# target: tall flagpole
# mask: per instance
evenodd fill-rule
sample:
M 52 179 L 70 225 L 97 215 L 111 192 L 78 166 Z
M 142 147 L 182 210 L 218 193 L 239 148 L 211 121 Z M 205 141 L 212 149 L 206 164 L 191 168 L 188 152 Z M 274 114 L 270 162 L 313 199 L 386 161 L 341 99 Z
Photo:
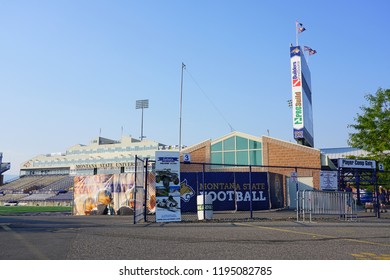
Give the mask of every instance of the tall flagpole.
M 297 20 L 296 21 L 296 46 L 299 46 L 298 37 L 298 24 L 299 24 Z
M 182 61 L 181 77 L 181 81 L 180 98 L 180 110 L 179 127 L 179 153 L 181 150 L 181 143 L 182 125 L 182 102 L 183 84 L 183 73 L 186 66 Z

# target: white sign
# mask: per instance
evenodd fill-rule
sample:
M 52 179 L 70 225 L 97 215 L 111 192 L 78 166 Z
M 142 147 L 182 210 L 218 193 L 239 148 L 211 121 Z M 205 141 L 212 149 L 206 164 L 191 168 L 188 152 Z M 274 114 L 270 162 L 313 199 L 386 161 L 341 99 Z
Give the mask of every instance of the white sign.
M 369 169 L 376 169 L 376 161 L 374 160 L 364 160 L 348 159 L 344 159 L 340 158 L 339 160 L 338 158 L 338 167 L 341 168 L 350 168 Z
M 155 157 L 156 159 L 156 168 L 155 166 L 156 174 L 156 222 L 164 222 L 181 221 L 180 180 L 180 156 L 179 152 L 167 151 L 156 151 Z
M 384 165 L 382 163 L 378 163 L 378 167 L 379 171 L 384 171 L 385 169 L 384 170 Z
M 338 189 L 337 172 L 338 171 L 320 171 L 320 189 L 323 190 L 336 190 Z
M 293 129 L 303 129 L 304 125 L 303 111 L 302 86 L 301 62 L 301 57 L 297 55 L 292 57 L 291 58 L 291 69 L 292 91 L 293 114 Z

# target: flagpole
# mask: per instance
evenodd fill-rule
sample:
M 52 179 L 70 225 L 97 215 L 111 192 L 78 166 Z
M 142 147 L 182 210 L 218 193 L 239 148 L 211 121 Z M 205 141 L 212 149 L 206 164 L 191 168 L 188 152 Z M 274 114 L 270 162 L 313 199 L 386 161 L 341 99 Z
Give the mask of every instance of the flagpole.
M 181 77 L 181 81 L 180 98 L 180 110 L 179 127 L 179 153 L 181 150 L 181 143 L 182 125 L 182 102 L 183 84 L 183 72 L 186 66 L 182 61 Z
M 298 24 L 299 24 L 297 20 L 296 21 L 296 29 L 295 27 L 296 31 L 296 46 L 299 46 L 298 37 Z

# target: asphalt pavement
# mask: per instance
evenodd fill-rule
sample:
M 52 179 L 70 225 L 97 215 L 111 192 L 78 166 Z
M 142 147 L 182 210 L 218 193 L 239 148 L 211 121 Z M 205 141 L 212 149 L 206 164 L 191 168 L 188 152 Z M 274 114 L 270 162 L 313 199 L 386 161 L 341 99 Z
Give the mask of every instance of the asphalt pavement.
M 335 216 L 314 216 L 311 223 L 308 219 L 297 221 L 295 211 L 289 210 L 257 212 L 254 220 L 242 219 L 220 219 L 209 221 L 197 221 L 166 223 L 142 223 L 134 225 L 130 216 L 76 216 L 66 215 L 4 216 L 0 217 L 0 260 L 210 260 L 332 260 L 390 260 L 390 213 L 381 213 L 380 220 L 371 213 L 360 210 L 356 219 L 348 220 Z

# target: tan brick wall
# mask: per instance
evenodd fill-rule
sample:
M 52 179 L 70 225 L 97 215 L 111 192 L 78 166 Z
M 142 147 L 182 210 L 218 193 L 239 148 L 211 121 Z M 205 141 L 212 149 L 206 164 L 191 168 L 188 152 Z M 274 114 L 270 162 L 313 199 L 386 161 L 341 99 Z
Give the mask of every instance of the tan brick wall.
M 321 167 L 321 160 L 320 151 L 317 149 L 307 147 L 293 143 L 291 143 L 268 137 L 263 136 L 263 155 L 264 165 L 273 166 L 287 166 L 298 167 L 298 175 L 300 177 L 313 177 L 313 182 L 314 188 L 319 189 L 319 170 Z M 269 171 L 285 175 L 286 176 L 290 176 L 291 172 L 296 170 L 293 168 L 289 169 L 285 168 L 269 168 Z M 312 168 L 314 169 L 304 169 L 299 167 Z
M 321 167 L 320 151 L 317 149 L 311 148 L 296 144 L 265 136 L 262 137 L 263 147 L 263 165 L 269 166 L 296 167 L 314 168 L 312 169 L 306 169 L 298 168 L 298 177 L 313 177 L 314 188 L 319 189 L 319 170 Z M 211 140 L 208 140 L 187 148 L 181 151 L 181 162 L 183 153 L 189 153 L 191 156 L 191 163 L 210 163 L 211 159 Z M 291 172 L 296 170 L 293 168 L 254 168 L 253 171 L 267 171 L 284 175 L 290 177 Z M 181 172 L 202 172 L 202 165 L 192 165 L 181 164 Z M 209 166 L 206 165 L 205 171 L 208 171 Z
M 181 153 L 181 161 L 183 161 L 183 154 L 187 153 L 190 154 L 192 163 L 208 163 L 210 162 L 211 152 L 210 153 L 211 147 L 211 140 L 207 140 L 199 144 L 182 150 Z M 201 172 L 202 170 L 202 165 L 193 164 L 189 165 L 185 164 L 181 164 L 181 172 Z M 204 171 L 207 171 L 208 166 L 206 166 L 206 170 Z

